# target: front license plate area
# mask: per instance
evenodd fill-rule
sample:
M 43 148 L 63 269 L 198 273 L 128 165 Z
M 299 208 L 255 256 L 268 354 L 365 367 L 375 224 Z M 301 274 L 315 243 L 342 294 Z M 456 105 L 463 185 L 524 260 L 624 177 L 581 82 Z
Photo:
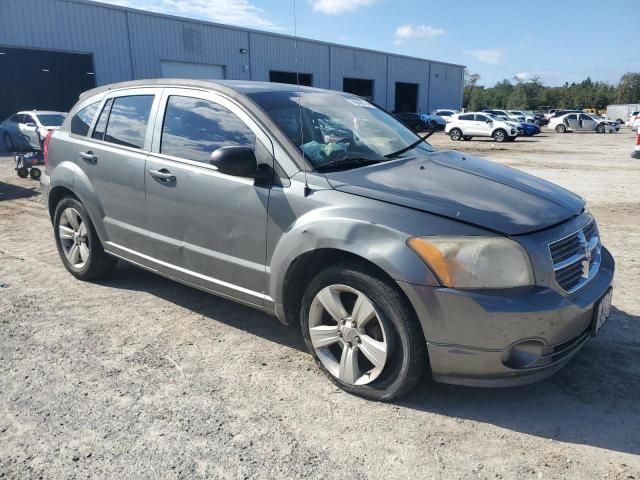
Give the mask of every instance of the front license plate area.
M 594 306 L 594 311 L 591 330 L 592 336 L 596 336 L 600 329 L 610 316 L 611 309 L 612 295 L 612 288 L 609 288 L 607 291 Z

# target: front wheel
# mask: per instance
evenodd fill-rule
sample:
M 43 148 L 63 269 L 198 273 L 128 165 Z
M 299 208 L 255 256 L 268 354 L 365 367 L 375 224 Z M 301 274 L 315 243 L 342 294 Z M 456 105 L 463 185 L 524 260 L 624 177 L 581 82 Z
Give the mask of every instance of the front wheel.
M 29 170 L 25 167 L 19 167 L 21 168 L 17 168 L 17 175 L 21 178 L 27 178 L 29 174 Z
M 319 366 L 335 384 L 347 392 L 370 399 L 381 401 L 391 401 L 409 392 L 421 378 L 427 359 L 425 339 L 415 314 L 397 286 L 377 273 L 372 267 L 356 264 L 338 264 L 321 271 L 310 283 L 303 296 L 301 308 L 301 326 L 306 345 Z
M 504 142 L 507 138 L 507 135 L 505 131 L 501 129 L 497 129 L 493 134 L 493 138 L 496 142 L 500 143 Z
M 598 126 L 597 124 L 595 131 L 598 133 L 604 133 L 605 131 L 605 125 L 603 124 L 599 124 Z
M 87 212 L 82 203 L 74 198 L 67 197 L 59 202 L 54 213 L 54 229 L 57 248 L 62 261 L 67 270 L 78 279 L 87 281 L 97 279 L 109 273 L 115 267 L 117 260 L 105 252 Z
M 455 128 L 451 130 L 449 134 L 451 140 L 455 141 L 459 141 L 463 136 L 463 135 L 462 131 L 458 128 Z
M 560 124 L 555 127 L 555 131 L 558 133 L 565 133 L 567 130 L 565 125 L 564 124 Z

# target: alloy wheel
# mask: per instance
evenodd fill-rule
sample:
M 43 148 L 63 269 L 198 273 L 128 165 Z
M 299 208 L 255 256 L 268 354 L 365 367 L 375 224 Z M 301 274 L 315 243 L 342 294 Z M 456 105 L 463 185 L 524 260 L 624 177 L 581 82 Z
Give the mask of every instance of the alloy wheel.
M 387 362 L 388 352 L 388 337 L 379 315 L 370 299 L 361 292 L 349 286 L 336 284 L 325 287 L 318 292 L 311 303 L 309 315 L 309 332 L 312 345 L 323 366 L 335 377 L 345 384 L 354 385 L 367 385 L 380 376 Z
M 59 222 L 58 233 L 61 243 L 62 249 L 67 260 L 71 266 L 77 269 L 82 269 L 86 264 L 90 255 L 90 251 L 88 241 L 87 228 L 78 211 L 73 208 L 66 208 L 62 213 Z

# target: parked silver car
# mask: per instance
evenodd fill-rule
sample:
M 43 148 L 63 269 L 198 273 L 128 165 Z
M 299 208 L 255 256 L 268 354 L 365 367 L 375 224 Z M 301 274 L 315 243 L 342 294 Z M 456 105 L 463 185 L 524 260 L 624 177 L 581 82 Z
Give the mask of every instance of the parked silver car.
M 18 112 L 7 119 L 0 124 L 0 134 L 2 137 L 4 147 L 7 151 L 34 150 L 39 150 L 41 147 L 40 142 L 46 135 L 49 130 L 54 130 L 60 127 L 67 115 L 65 112 L 45 111 L 34 111 Z
M 615 260 L 601 244 L 597 224 L 580 197 L 541 179 L 462 153 L 435 150 L 390 115 L 365 100 L 347 93 L 287 85 L 238 81 L 145 80 L 100 87 L 84 94 L 61 128 L 47 138 L 47 171 L 41 182 L 62 263 L 77 279 L 93 280 L 111 271 L 118 257 L 175 280 L 274 314 L 284 323 L 301 326 L 305 342 L 321 369 L 342 389 L 371 399 L 390 400 L 410 391 L 428 365 L 435 381 L 480 386 L 516 385 L 543 379 L 567 363 L 608 318 Z

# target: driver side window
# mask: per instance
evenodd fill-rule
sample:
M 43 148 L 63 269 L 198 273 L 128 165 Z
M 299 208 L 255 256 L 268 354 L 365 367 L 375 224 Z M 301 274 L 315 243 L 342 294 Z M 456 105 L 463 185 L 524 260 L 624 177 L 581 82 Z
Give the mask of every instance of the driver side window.
M 168 100 L 164 117 L 160 148 L 160 153 L 175 157 L 209 164 L 212 152 L 223 146 L 247 146 L 256 149 L 256 136 L 244 122 L 225 107 L 211 101 L 190 97 L 171 95 Z

